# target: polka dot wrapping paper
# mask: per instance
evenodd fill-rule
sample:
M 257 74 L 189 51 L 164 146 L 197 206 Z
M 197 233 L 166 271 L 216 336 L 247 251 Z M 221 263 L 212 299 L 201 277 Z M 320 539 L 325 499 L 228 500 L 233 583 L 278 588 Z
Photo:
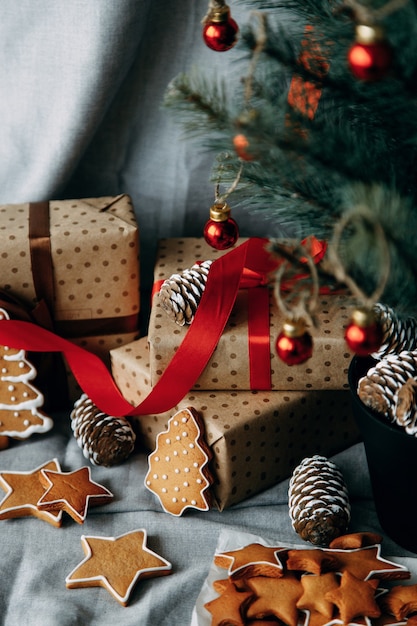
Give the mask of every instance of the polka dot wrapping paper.
M 119 196 L 85 199 L 50 201 L 46 204 L 45 230 L 48 243 L 46 269 L 50 268 L 50 294 L 48 305 L 58 334 L 97 354 L 109 364 L 109 349 L 131 342 L 138 334 L 138 323 L 140 304 L 139 249 L 139 233 L 131 200 L 127 194 Z M 10 292 L 22 301 L 32 305 L 39 299 L 39 279 L 41 283 L 45 270 L 41 259 L 33 256 L 33 228 L 39 234 L 40 207 L 28 203 L 19 205 L 0 205 L 0 231 L 2 235 L 1 268 L 1 287 Z
M 315 389 L 338 390 L 348 388 L 347 373 L 352 354 L 347 347 L 344 338 L 344 330 L 349 322 L 351 300 L 344 294 L 320 296 L 317 311 L 318 328 L 309 328 L 313 341 L 313 355 L 308 361 L 298 367 L 290 367 L 279 359 L 275 350 L 275 343 L 285 320 L 275 301 L 273 290 L 269 289 L 271 384 L 272 390 L 311 390 Z M 214 352 L 205 369 L 194 386 L 195 390 L 251 390 L 248 332 L 248 300 L 251 296 L 251 289 L 240 289 L 236 301 L 223 333 Z M 163 309 L 156 293 L 153 299 L 148 331 L 151 385 L 156 385 L 185 336 L 189 327 L 176 324 Z M 214 250 L 201 238 L 179 238 L 160 240 L 155 266 L 154 279 L 156 284 L 190 267 L 198 261 L 213 260 L 228 252 Z M 240 239 L 238 245 L 246 239 Z
M 170 411 L 155 415 L 142 415 L 131 419 L 140 439 L 151 451 L 154 447 L 157 435 L 166 429 L 169 418 L 179 409 L 193 406 L 203 418 L 207 442 L 213 455 L 211 466 L 215 479 L 213 490 L 215 501 L 220 510 L 239 502 L 290 476 L 294 468 L 304 457 L 314 454 L 329 456 L 348 447 L 359 440 L 359 435 L 351 413 L 350 393 L 345 390 L 263 391 L 208 390 L 204 391 L 191 391 Z M 112 373 L 117 385 L 126 399 L 134 405 L 139 404 L 150 392 L 151 384 L 148 338 L 144 337 L 111 351 Z

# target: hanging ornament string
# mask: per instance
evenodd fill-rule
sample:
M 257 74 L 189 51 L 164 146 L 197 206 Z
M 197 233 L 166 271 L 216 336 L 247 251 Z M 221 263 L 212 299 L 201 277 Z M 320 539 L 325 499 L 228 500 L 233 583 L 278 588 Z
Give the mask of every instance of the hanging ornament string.
M 307 264 L 310 274 L 309 289 L 302 289 L 298 288 L 290 293 L 286 301 L 283 296 L 284 291 L 282 287 L 283 278 L 285 273 L 292 264 L 289 260 L 285 260 L 277 269 L 274 290 L 274 295 L 279 308 L 288 319 L 306 319 L 312 326 L 316 325 L 314 314 L 318 304 L 319 284 L 318 274 L 316 265 L 306 245 L 302 243 L 298 243 L 292 251 L 292 256 L 304 269 Z M 295 303 L 287 304 L 289 301 L 289 297 L 297 299 Z
M 256 109 L 250 108 L 249 104 L 253 95 L 253 85 L 256 68 L 261 54 L 265 47 L 267 41 L 266 18 L 265 14 L 258 12 L 251 13 L 258 18 L 258 29 L 256 37 L 256 42 L 254 47 L 247 77 L 244 81 L 245 88 L 244 95 L 245 111 L 238 116 L 237 125 L 240 131 L 233 137 L 233 143 L 236 154 L 243 161 L 253 161 L 256 157 L 256 151 L 251 150 L 250 143 L 244 131 L 251 123 L 256 122 L 257 114 Z
M 344 3 L 335 10 L 340 11 L 346 8 L 350 9 L 355 17 L 356 21 L 365 24 L 375 24 L 382 21 L 383 19 L 405 7 L 409 2 L 409 0 L 391 0 L 381 7 L 373 9 L 360 3 L 356 0 L 344 0 Z
M 377 317 L 374 306 L 382 296 L 389 277 L 390 269 L 390 257 L 388 244 L 381 224 L 377 221 L 366 207 L 360 206 L 343 215 L 335 227 L 332 241 L 329 245 L 328 254 L 328 260 L 336 279 L 345 284 L 361 305 L 353 311 L 350 322 L 345 331 L 345 340 L 350 349 L 359 356 L 366 356 L 376 352 L 381 346 L 383 339 L 383 332 L 381 324 Z M 374 230 L 379 247 L 381 260 L 379 281 L 372 294 L 366 295 L 353 278 L 347 273 L 339 255 L 339 251 L 342 235 L 348 227 L 355 222 L 361 221 L 371 226 Z
M 383 228 L 379 222 L 375 219 L 370 211 L 364 206 L 357 206 L 355 209 L 344 214 L 335 225 L 333 236 L 328 248 L 328 260 L 332 273 L 338 281 L 344 283 L 361 304 L 368 308 L 372 308 L 375 303 L 378 302 L 383 293 L 389 277 L 390 269 L 390 257 L 388 245 Z M 371 226 L 374 230 L 377 241 L 380 247 L 380 256 L 382 261 L 379 281 L 374 291 L 371 295 L 367 295 L 347 272 L 339 256 L 339 252 L 342 235 L 350 224 L 356 221 L 361 221 Z
M 292 250 L 292 255 L 297 262 L 307 264 L 310 274 L 309 289 L 302 289 L 299 284 L 287 297 L 287 301 L 292 300 L 290 307 L 283 297 L 282 280 L 285 272 L 289 267 L 294 268 L 287 259 L 280 265 L 276 273 L 274 293 L 277 304 L 285 316 L 283 328 L 276 340 L 276 350 L 279 358 L 289 366 L 301 364 L 311 357 L 313 348 L 313 340 L 306 327 L 306 319 L 311 325 L 316 326 L 314 312 L 317 306 L 319 290 L 319 282 L 316 266 L 309 250 L 308 249 L 308 240 L 304 243 L 299 244 Z
M 230 194 L 234 191 L 239 183 L 242 173 L 243 165 L 242 163 L 235 179 L 227 191 L 220 197 L 220 181 L 217 182 L 215 188 L 215 201 L 210 210 L 210 216 L 204 227 L 203 233 L 206 242 L 217 250 L 224 250 L 233 246 L 239 238 L 239 231 L 237 223 L 231 216 L 231 210 L 226 200 Z

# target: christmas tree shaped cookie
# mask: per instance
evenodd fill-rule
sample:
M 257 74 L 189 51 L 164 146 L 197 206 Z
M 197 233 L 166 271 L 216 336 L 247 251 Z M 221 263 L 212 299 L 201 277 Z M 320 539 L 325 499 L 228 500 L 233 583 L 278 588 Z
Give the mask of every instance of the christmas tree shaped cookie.
M 38 410 L 44 404 L 44 398 L 41 392 L 28 382 L 36 378 L 37 372 L 33 365 L 28 361 L 24 350 L 13 349 L 6 346 L 0 346 L 0 436 L 25 439 L 34 433 L 42 433 L 51 429 L 53 425 L 53 420 Z M 7 312 L 0 307 L 0 320 L 9 319 Z
M 196 411 L 190 407 L 179 411 L 169 420 L 167 430 L 160 433 L 157 438 L 155 451 L 148 457 L 149 469 L 145 479 L 145 486 L 158 496 L 164 510 L 172 515 L 179 516 L 188 508 L 203 510 L 209 510 L 210 500 L 208 489 L 212 480 L 208 467 L 208 463 L 211 457 L 210 450 L 204 439 L 202 422 Z

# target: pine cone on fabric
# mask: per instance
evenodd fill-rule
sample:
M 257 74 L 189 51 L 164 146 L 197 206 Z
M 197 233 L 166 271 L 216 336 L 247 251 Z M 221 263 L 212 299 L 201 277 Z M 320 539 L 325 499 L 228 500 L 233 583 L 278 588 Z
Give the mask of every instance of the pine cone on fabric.
M 346 532 L 350 521 L 351 511 L 348 492 L 342 473 L 336 465 L 323 456 L 316 455 L 304 459 L 295 469 L 289 482 L 289 512 L 293 528 L 302 539 L 315 545 L 328 546 L 332 540 Z
M 366 406 L 384 416 L 390 420 L 394 419 L 394 408 L 398 391 L 409 379 L 417 377 L 417 351 L 403 351 L 398 354 L 390 354 L 381 360 L 373 367 L 368 370 L 367 374 L 358 381 L 358 385 L 357 392 L 360 399 Z
M 83 451 L 84 456 L 95 465 L 111 466 L 122 463 L 133 450 L 136 437 L 130 423 L 124 418 L 110 416 L 100 411 L 85 393 L 75 403 L 71 415 L 71 426 L 78 444 Z
M 181 326 L 192 323 L 195 314 L 205 288 L 209 271 L 212 263 L 210 259 L 199 264 L 195 264 L 189 269 L 184 270 L 181 274 L 174 274 L 163 282 L 158 295 L 162 307 L 177 324 Z
M 392 353 L 399 353 L 403 351 L 412 351 L 417 349 L 417 320 L 412 317 L 404 319 L 399 318 L 390 306 L 379 303 L 374 306 L 374 310 L 378 321 L 381 325 L 383 330 L 383 340 L 381 346 L 378 351 L 372 354 L 375 359 L 379 360 Z

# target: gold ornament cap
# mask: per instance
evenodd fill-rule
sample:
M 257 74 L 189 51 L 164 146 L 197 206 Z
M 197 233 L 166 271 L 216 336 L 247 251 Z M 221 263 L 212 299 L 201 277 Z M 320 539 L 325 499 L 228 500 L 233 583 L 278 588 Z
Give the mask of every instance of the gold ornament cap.
M 231 211 L 230 206 L 226 203 L 216 203 L 210 207 L 210 219 L 215 222 L 221 222 L 226 221 L 230 217 Z
M 365 328 L 370 326 L 376 322 L 376 318 L 375 313 L 372 308 L 363 307 L 359 307 L 353 311 L 351 317 L 351 322 L 357 326 L 361 328 Z
M 285 336 L 289 338 L 293 338 L 300 337 L 304 335 L 306 331 L 306 322 L 302 319 L 289 319 L 284 321 L 283 328 L 283 332 Z
M 222 23 L 227 22 L 230 16 L 230 8 L 226 5 L 220 7 L 212 8 L 209 12 L 206 18 L 205 22 Z
M 385 40 L 385 36 L 384 29 L 380 26 L 376 25 L 372 25 L 358 24 L 355 29 L 356 41 L 357 43 L 365 45 L 371 45 Z

